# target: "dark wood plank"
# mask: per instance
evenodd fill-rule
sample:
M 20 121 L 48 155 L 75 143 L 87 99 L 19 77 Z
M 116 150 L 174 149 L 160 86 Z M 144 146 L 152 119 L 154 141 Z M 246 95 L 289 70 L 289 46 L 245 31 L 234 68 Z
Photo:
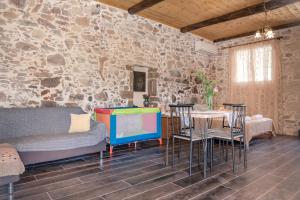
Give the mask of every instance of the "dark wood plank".
M 84 170 L 76 172 L 63 175 L 51 178 L 42 179 L 40 180 L 34 181 L 24 184 L 18 184 L 15 186 L 15 190 L 17 191 L 31 188 L 35 187 L 39 187 L 39 186 L 51 184 L 70 179 L 72 179 L 87 175 L 99 172 L 101 170 L 97 168 L 92 169 Z
M 267 184 L 269 188 L 277 184 L 279 180 L 282 180 L 282 178 L 270 175 L 274 170 L 283 165 L 285 159 L 291 158 L 295 156 L 299 150 L 300 149 L 293 147 L 295 148 L 283 155 L 280 155 L 276 158 L 272 160 L 266 159 L 264 161 L 260 161 L 262 164 L 258 167 L 247 172 L 235 178 L 230 181 L 211 190 L 206 193 L 199 195 L 192 199 L 197 200 L 208 199 L 213 200 L 218 199 L 222 199 L 240 191 L 247 185 L 255 185 L 257 180 L 263 180 L 270 177 L 276 178 L 276 181 L 272 181 L 272 183 L 261 183 L 262 185 Z M 243 197 L 239 199 L 244 199 Z M 242 196 L 242 194 L 238 194 Z M 247 196 L 244 197 L 247 198 Z M 254 187 L 256 186 L 251 186 Z M 251 194 L 246 194 L 249 195 Z
M 203 177 L 203 173 L 201 170 L 201 172 L 193 174 L 191 174 L 193 175 L 179 180 L 173 183 L 182 187 L 187 187 L 191 185 L 201 181 L 205 179 Z M 224 183 L 228 181 L 229 180 L 233 179 L 235 176 L 231 174 L 225 173 L 220 173 L 212 177 L 211 176 L 213 175 L 208 175 L 208 177 L 214 178 L 218 179 L 219 182 L 223 182 Z
M 264 4 L 263 2 L 258 4 L 241 9 L 230 13 L 203 21 L 186 26 L 180 29 L 181 32 L 184 33 L 192 31 L 201 28 L 212 25 L 228 21 L 252 15 L 261 13 L 265 11 L 264 5 L 267 10 L 273 10 L 287 5 L 293 3 L 297 2 L 299 0 L 272 0 L 267 2 Z
M 118 182 L 106 185 L 92 185 L 84 190 L 73 190 L 69 192 L 61 191 L 54 191 L 48 194 L 50 195 L 52 199 L 74 200 L 79 200 L 95 198 L 98 196 L 105 195 L 105 194 L 113 192 L 113 191 L 122 189 L 126 188 L 130 186 L 129 184 L 122 181 Z
M 128 12 L 131 14 L 136 14 L 136 13 L 148 8 L 153 6 L 158 3 L 162 2 L 164 0 L 144 0 L 134 5 L 128 9 Z
M 51 200 L 49 196 L 45 193 L 41 194 L 39 194 L 35 195 L 22 198 L 18 198 L 15 200 Z
M 180 171 L 174 173 L 163 176 L 138 184 L 122 190 L 116 191 L 112 193 L 105 195 L 102 197 L 106 200 L 117 200 L 129 197 L 146 191 L 156 187 L 160 187 L 160 186 L 177 180 L 184 177 L 188 176 L 189 175 L 185 172 Z
M 222 185 L 219 186 L 213 189 L 206 193 L 197 196 L 192 200 L 216 200 L 223 199 L 223 197 L 228 196 L 236 191 L 234 190 L 226 187 Z
M 150 172 L 164 168 L 164 165 L 162 164 L 156 164 L 150 165 L 145 163 L 144 166 L 140 165 L 136 165 L 133 167 L 120 170 L 116 170 L 115 172 L 107 173 L 99 173 L 86 176 L 82 177 L 80 177 L 80 180 L 83 182 L 87 182 L 99 180 L 102 180 L 111 176 L 118 176 L 120 180 L 132 177 L 145 173 Z
M 289 176 L 294 173 L 298 170 L 300 169 L 300 157 L 297 158 L 291 162 L 289 162 L 283 166 L 279 168 L 272 173 L 272 175 L 278 176 L 284 178 Z
M 215 175 L 217 176 L 210 177 L 200 182 L 194 184 L 179 191 L 164 197 L 160 199 L 165 200 L 187 200 L 196 196 L 209 190 L 213 188 L 221 185 L 226 182 L 228 181 L 224 179 L 223 179 L 221 175 Z
M 293 197 L 291 200 L 299 200 L 300 198 L 300 191 L 298 191 Z
M 299 197 L 297 192 L 300 180 L 299 169 L 300 165 L 300 139 L 293 137 L 284 137 L 280 136 L 270 139 L 262 139 L 256 140 L 251 144 L 248 156 L 248 168 L 244 169 L 242 164 L 238 164 L 236 174 L 233 175 L 231 171 L 231 162 L 226 163 L 218 158 L 218 148 L 215 152 L 214 168 L 207 179 L 203 179 L 202 172 L 202 163 L 198 167 L 198 160 L 196 152 L 193 158 L 193 174 L 190 178 L 187 173 L 188 165 L 188 153 L 189 147 L 187 143 L 183 143 L 182 150 L 181 159 L 176 158 L 175 168 L 168 167 L 164 168 L 164 146 L 160 146 L 155 142 L 143 143 L 136 151 L 126 145 L 121 147 L 115 151 L 112 157 L 105 157 L 104 171 L 97 168 L 99 159 L 97 154 L 87 155 L 80 158 L 74 158 L 56 162 L 47 163 L 31 166 L 27 168 L 28 172 L 21 177 L 21 181 L 16 184 L 16 190 L 15 194 L 16 200 L 21 199 L 44 199 L 49 200 L 52 194 L 52 199 L 72 199 L 117 200 L 125 198 L 136 199 L 156 199 L 157 197 L 168 198 L 173 195 L 197 186 L 200 188 L 187 193 L 187 197 L 193 197 L 193 199 L 218 199 L 230 196 L 233 198 L 249 197 L 243 190 L 247 186 L 249 190 L 253 190 L 250 186 L 263 179 L 270 176 L 278 178 L 282 180 L 275 183 L 266 182 L 268 189 L 265 189 L 265 194 L 255 195 L 255 198 L 268 199 L 278 199 L 295 198 Z M 0 188 L 0 200 L 8 199 L 7 188 L 8 187 L 4 186 Z M 125 183 L 126 180 L 131 183 Z
M 113 175 L 113 173 L 106 172 L 105 174 L 102 174 L 102 178 L 100 175 L 98 178 L 99 179 L 94 179 L 93 181 L 85 182 L 82 184 L 75 185 L 73 186 L 60 189 L 56 190 L 57 191 L 50 192 L 50 194 L 53 198 L 57 199 L 58 198 L 57 195 L 68 193 L 72 193 L 72 191 L 76 191 L 78 192 L 87 190 L 92 187 L 96 185 L 98 186 L 100 185 L 104 185 L 113 183 L 122 180 L 122 177 L 117 174 L 115 175 Z M 148 162 L 142 163 L 144 165 L 146 166 L 151 161 L 146 161 Z M 138 167 L 138 165 L 142 165 L 139 163 L 134 166 Z M 84 179 L 82 180 L 87 180 L 83 178 L 85 177 L 81 177 Z M 122 172 L 122 170 L 119 171 Z M 133 169 L 135 168 L 130 168 Z M 111 176 L 108 176 L 109 175 Z
M 252 30 L 254 31 L 244 33 L 231 36 L 227 37 L 221 38 L 214 40 L 214 42 L 220 42 L 224 41 L 238 38 L 242 37 L 251 36 L 249 35 L 254 35 L 257 30 Z M 273 26 L 272 29 L 274 30 L 278 30 L 287 28 L 296 26 L 300 25 L 300 21 L 295 21 L 295 22 L 284 24 L 279 25 L 277 26 Z
M 235 200 L 240 199 L 247 200 L 251 200 L 255 199 L 264 193 L 264 192 L 277 183 L 282 180 L 282 178 L 270 175 L 269 175 L 262 177 L 259 179 L 248 185 L 242 189 L 226 198 L 226 200 Z
M 43 193 L 45 193 L 52 190 L 56 190 L 61 188 L 68 187 L 82 183 L 77 179 L 68 179 L 60 182 L 47 185 L 43 185 L 38 187 L 28 188 L 30 189 L 18 191 L 14 193 L 14 196 L 16 199 L 29 198 L 36 195 Z
M 128 198 L 125 200 L 152 200 L 176 191 L 181 189 L 181 187 L 172 183 L 168 183 L 168 184 L 158 187 L 155 188 L 151 190 L 146 191 L 148 192 L 141 193 L 137 195 Z
M 261 198 L 258 199 L 263 200 L 274 200 L 291 199 L 299 190 L 300 192 L 300 183 L 299 185 L 300 177 L 300 166 L 297 171 L 288 177 L 284 179 L 272 189 L 270 190 L 266 193 L 259 197 Z M 290 170 L 285 170 L 288 171 Z
M 225 184 L 223 185 L 226 187 L 230 188 L 234 190 L 239 190 L 243 187 L 249 184 L 250 184 L 256 180 L 271 173 L 271 172 L 284 165 L 285 161 L 295 156 L 297 156 L 299 149 L 300 148 L 296 148 L 275 159 L 270 161 L 266 160 L 265 161 L 262 165 L 241 175 Z
M 140 183 L 143 182 L 160 177 L 165 175 L 170 174 L 174 172 L 174 169 L 171 167 L 165 167 L 167 168 L 163 168 L 159 170 L 158 170 L 148 173 L 143 174 L 130 178 L 123 180 L 126 181 L 128 183 L 132 184 L 130 185 L 135 185 Z M 182 170 L 188 167 L 188 163 L 184 162 L 180 163 L 181 164 L 176 165 L 176 170 Z

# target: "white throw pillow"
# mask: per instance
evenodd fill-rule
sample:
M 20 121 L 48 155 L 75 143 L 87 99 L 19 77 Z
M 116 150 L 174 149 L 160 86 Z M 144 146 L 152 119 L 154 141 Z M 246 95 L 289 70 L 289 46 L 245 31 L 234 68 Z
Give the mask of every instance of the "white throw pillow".
M 90 130 L 90 114 L 71 114 L 71 122 L 69 130 L 69 133 L 86 132 Z

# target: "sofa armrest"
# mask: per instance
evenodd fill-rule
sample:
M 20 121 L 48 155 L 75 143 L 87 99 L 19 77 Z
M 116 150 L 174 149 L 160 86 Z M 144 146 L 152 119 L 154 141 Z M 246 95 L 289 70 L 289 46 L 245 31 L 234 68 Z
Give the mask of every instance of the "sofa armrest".
M 107 135 L 107 130 L 105 124 L 100 122 L 97 122 L 93 120 L 91 120 L 90 125 L 90 129 L 89 133 L 91 134 L 100 135 L 101 141 L 106 139 Z

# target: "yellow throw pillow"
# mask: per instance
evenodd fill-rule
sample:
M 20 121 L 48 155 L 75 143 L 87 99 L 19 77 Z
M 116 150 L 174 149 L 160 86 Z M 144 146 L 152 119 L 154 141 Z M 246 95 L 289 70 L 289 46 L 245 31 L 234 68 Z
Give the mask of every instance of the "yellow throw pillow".
M 90 114 L 71 114 L 71 122 L 69 130 L 69 133 L 86 132 L 90 130 Z

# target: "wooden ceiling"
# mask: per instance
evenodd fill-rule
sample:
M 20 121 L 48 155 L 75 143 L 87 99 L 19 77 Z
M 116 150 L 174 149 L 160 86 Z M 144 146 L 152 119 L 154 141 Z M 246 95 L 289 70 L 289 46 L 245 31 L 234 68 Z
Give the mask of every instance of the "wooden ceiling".
M 97 0 L 100 2 L 129 11 L 132 14 L 136 14 L 153 20 L 179 29 L 183 32 L 192 32 L 192 33 L 214 41 L 219 41 L 249 34 L 264 26 L 265 16 L 263 12 L 263 0 Z M 268 24 L 276 29 L 279 28 L 300 25 L 300 0 L 273 0 L 266 2 L 266 7 L 272 11 L 268 11 Z M 200 22 L 201 28 L 196 24 Z M 206 26 L 202 27 L 204 23 Z M 192 24 L 194 26 L 188 26 Z

